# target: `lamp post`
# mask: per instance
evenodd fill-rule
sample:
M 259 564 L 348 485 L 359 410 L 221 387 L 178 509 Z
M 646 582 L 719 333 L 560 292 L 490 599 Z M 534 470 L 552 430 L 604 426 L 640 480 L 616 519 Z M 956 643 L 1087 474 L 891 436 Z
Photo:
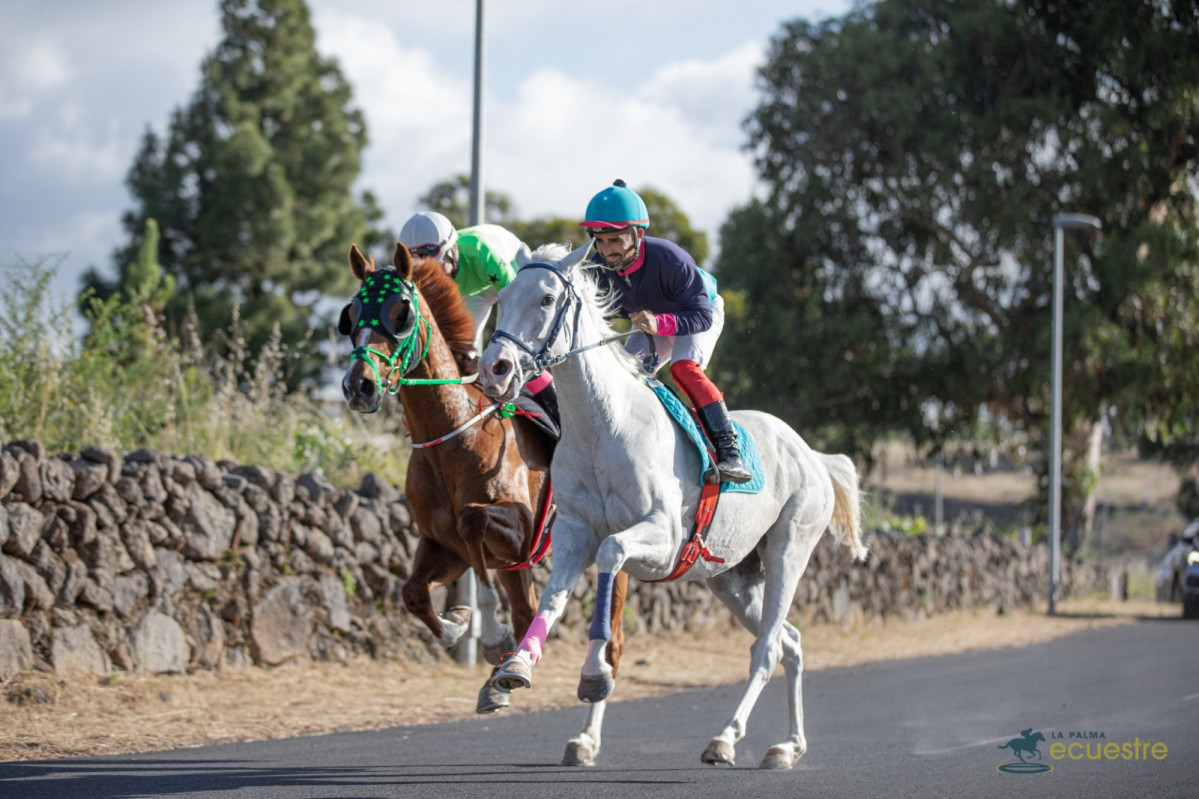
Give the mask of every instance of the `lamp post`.
M 470 186 L 470 204 L 468 225 L 474 226 L 484 223 L 484 192 L 482 162 L 482 105 L 484 62 L 484 0 L 476 0 L 476 15 L 472 147 L 472 156 Z M 469 628 L 460 640 L 454 656 L 457 662 L 474 666 L 477 661 L 477 645 L 480 627 L 478 616 L 478 603 L 476 579 L 473 569 L 467 569 L 459 580 L 461 591 L 457 599 L 471 609 L 471 618 Z
M 1049 484 L 1051 557 L 1050 568 L 1050 586 L 1048 615 L 1056 616 L 1060 579 L 1061 455 L 1062 379 L 1062 350 L 1063 262 L 1064 230 L 1101 230 L 1101 224 L 1098 218 L 1086 214 L 1064 213 L 1053 217 L 1055 255 L 1053 283 L 1052 336 L 1051 430 Z

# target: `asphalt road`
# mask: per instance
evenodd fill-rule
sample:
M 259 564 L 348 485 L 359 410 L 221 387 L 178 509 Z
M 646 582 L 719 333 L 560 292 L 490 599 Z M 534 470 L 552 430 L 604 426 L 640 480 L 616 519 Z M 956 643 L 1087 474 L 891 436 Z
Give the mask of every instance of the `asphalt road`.
M 1199 772 L 1199 624 L 1160 619 L 1088 631 L 1029 647 L 828 670 L 805 677 L 805 705 L 809 751 L 791 772 L 757 772 L 757 760 L 785 732 L 782 680 L 771 681 L 751 719 L 749 735 L 738 747 L 738 765 L 733 769 L 701 766 L 698 758 L 709 738 L 722 727 L 740 689 L 724 687 L 610 706 L 600 766 L 588 770 L 558 766 L 565 742 L 582 723 L 580 709 L 479 718 L 463 722 L 116 757 L 0 764 L 0 799 L 176 797 L 258 799 L 278 797 L 502 797 L 508 799 L 551 797 L 895 797 L 1193 797 Z M 1026 759 L 1043 773 L 1006 773 L 997 767 L 1020 762 L 1005 745 L 1027 729 L 1045 738 Z

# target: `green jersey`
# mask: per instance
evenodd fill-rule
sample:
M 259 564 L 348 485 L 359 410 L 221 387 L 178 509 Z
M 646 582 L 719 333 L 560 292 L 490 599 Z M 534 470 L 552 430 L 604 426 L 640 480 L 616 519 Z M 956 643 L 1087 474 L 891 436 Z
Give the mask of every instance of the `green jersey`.
M 484 224 L 459 230 L 456 244 L 458 249 L 458 270 L 455 280 L 462 296 L 466 297 L 474 295 L 492 286 L 497 290 L 504 287 L 514 278 L 516 271 L 516 254 L 524 245 L 516 236 L 501 226 L 490 224 Z

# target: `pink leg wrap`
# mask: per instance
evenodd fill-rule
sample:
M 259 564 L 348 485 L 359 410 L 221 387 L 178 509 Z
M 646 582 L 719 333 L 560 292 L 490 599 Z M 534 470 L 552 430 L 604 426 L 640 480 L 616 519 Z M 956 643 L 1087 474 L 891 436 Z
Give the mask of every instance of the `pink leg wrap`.
M 549 624 L 545 616 L 538 614 L 530 625 L 526 634 L 519 647 L 529 652 L 531 657 L 532 665 L 536 666 L 542 656 L 543 645 L 548 636 Z

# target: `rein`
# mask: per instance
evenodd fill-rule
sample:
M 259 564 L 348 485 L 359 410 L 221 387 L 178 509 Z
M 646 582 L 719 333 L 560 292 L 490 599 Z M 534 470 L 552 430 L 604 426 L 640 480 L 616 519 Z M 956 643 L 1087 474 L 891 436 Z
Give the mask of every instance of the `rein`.
M 497 329 L 489 341 L 493 343 L 502 340 L 510 341 L 530 358 L 534 373 L 539 373 L 587 351 L 604 346 L 629 336 L 638 331 L 634 330 L 609 336 L 587 345 L 572 349 L 559 356 L 550 356 L 549 351 L 564 328 L 565 317 L 573 304 L 575 310 L 574 319 L 570 335 L 571 344 L 576 340 L 582 304 L 573 284 L 573 275 L 568 276 L 555 264 L 543 262 L 532 262 L 525 265 L 523 269 L 540 268 L 551 272 L 561 280 L 566 288 L 566 299 L 557 311 L 550 332 L 538 352 L 504 330 Z
M 495 404 L 483 409 L 479 413 L 457 428 L 444 435 L 430 441 L 421 443 L 411 443 L 410 446 L 415 449 L 423 449 L 432 447 L 452 439 L 464 432 L 471 427 L 493 413 L 499 412 L 502 418 L 509 418 L 522 414 L 513 403 L 506 403 L 502 405 Z M 470 380 L 476 379 L 478 375 L 473 375 Z M 482 403 L 482 398 L 480 398 L 480 406 Z

